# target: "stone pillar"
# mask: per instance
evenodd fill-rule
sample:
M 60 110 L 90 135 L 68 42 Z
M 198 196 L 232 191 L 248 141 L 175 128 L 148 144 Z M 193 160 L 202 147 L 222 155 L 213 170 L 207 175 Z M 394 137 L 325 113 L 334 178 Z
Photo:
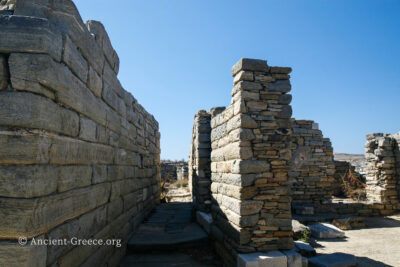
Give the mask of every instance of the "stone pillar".
M 191 151 L 189 161 L 189 186 L 192 193 L 193 201 L 198 211 L 210 212 L 211 200 L 210 187 L 211 181 L 210 174 L 211 176 L 210 165 L 210 151 L 211 147 L 210 140 L 210 130 L 211 132 L 210 124 L 211 114 L 204 110 L 200 110 L 195 116 L 193 128 Z
M 398 204 L 399 195 L 397 185 L 398 187 L 398 176 L 396 166 L 396 155 L 398 148 L 397 141 L 392 135 L 379 133 L 367 135 L 366 152 L 367 165 L 366 169 L 367 193 L 367 198 L 372 201 L 396 205 Z
M 217 226 L 214 231 L 219 233 L 217 243 L 222 244 L 216 247 L 225 249 L 225 254 L 235 261 L 235 253 L 249 253 L 257 251 L 267 251 L 279 249 L 289 249 L 293 247 L 291 220 L 291 194 L 288 180 L 289 162 L 291 158 L 290 140 L 291 132 L 291 95 L 287 94 L 291 89 L 289 78 L 290 68 L 276 67 L 269 67 L 264 60 L 247 59 L 243 58 L 233 66 L 234 85 L 231 104 L 226 110 L 212 117 L 211 124 L 211 166 L 212 176 L 213 216 Z

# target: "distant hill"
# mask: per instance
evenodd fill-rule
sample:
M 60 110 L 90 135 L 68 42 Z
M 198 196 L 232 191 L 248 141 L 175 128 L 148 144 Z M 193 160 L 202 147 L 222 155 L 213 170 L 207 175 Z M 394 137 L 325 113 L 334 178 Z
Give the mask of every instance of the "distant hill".
M 346 161 L 350 162 L 353 166 L 355 166 L 359 168 L 363 168 L 364 167 L 366 163 L 365 156 L 364 154 L 356 154 L 338 153 L 334 153 L 334 160 L 341 161 Z

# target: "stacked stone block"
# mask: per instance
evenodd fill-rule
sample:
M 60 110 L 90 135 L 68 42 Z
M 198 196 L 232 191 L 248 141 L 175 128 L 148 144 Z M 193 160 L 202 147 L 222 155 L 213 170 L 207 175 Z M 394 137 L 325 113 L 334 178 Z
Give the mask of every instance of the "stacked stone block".
M 211 145 L 210 139 L 211 129 L 210 123 L 211 117 L 211 113 L 201 110 L 195 116 L 194 121 L 191 146 L 191 149 L 189 161 L 189 184 L 192 194 L 193 201 L 197 210 L 209 213 L 211 205 L 211 191 L 210 193 L 211 177 L 210 161 Z
M 366 165 L 367 198 L 373 201 L 397 206 L 399 202 L 399 192 L 398 188 L 399 180 L 397 158 L 399 152 L 398 139 L 398 135 L 392 135 L 379 133 L 367 135 L 366 151 L 367 167 Z
M 1 1 L 0 10 L 0 145 L 0 266 L 89 266 L 118 266 L 121 258 L 125 253 L 126 243 L 134 228 L 159 200 L 160 154 L 158 123 L 121 85 L 117 77 L 119 65 L 119 59 L 102 24 L 94 21 L 83 22 L 72 1 L 29 0 Z M 29 246 L 31 239 L 69 239 L 73 237 L 84 239 L 122 239 L 122 247 L 93 245 L 89 246 Z M 21 247 L 17 242 L 18 237 L 27 237 L 28 245 Z
M 337 185 L 334 178 L 335 168 L 333 157 L 333 149 L 329 138 L 324 138 L 321 131 L 318 128 L 318 124 L 310 120 L 298 120 L 292 119 L 293 133 L 291 139 L 291 147 L 293 156 L 291 163 L 291 169 L 289 173 L 290 180 L 293 186 L 293 204 L 308 205 L 320 204 L 323 201 L 331 198 Z
M 217 248 L 227 262 L 235 260 L 236 253 L 248 253 L 258 251 L 267 251 L 279 249 L 289 249 L 293 247 L 291 220 L 291 194 L 288 179 L 289 165 L 291 157 L 290 139 L 291 131 L 291 95 L 287 94 L 291 89 L 289 78 L 290 68 L 278 67 L 269 67 L 266 61 L 242 58 L 232 69 L 234 80 L 231 105 L 225 110 L 214 114 L 211 120 L 211 163 L 212 181 L 211 188 L 213 200 L 212 213 L 217 226 L 214 230 L 214 234 L 217 238 Z

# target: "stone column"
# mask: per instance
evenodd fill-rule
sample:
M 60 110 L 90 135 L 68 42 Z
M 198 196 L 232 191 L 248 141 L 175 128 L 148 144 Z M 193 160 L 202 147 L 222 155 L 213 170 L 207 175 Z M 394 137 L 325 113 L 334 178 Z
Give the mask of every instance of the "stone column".
M 212 147 L 211 158 L 213 209 L 213 216 L 217 226 L 216 232 L 220 232 L 218 242 L 223 244 L 226 254 L 235 259 L 235 253 L 249 253 L 257 251 L 267 251 L 279 249 L 289 249 L 293 247 L 291 220 L 291 194 L 288 182 L 288 174 L 291 156 L 290 142 L 292 109 L 290 105 L 291 95 L 287 94 L 291 89 L 289 78 L 290 68 L 278 67 L 269 67 L 264 60 L 247 59 L 243 58 L 233 66 L 232 71 L 234 82 L 231 105 L 224 111 L 212 117 L 211 124 L 211 137 Z
M 388 134 L 375 133 L 367 135 L 366 152 L 367 165 L 366 169 L 367 173 L 366 175 L 367 185 L 366 192 L 367 190 L 367 198 L 370 200 L 383 203 L 397 205 L 399 197 L 397 187 L 398 184 L 395 152 L 398 148 L 396 139 L 392 136 Z
M 195 204 L 197 210 L 206 212 L 210 211 L 211 202 L 210 187 L 211 181 L 210 174 L 211 176 L 210 167 L 210 151 L 211 147 L 210 140 L 210 130 L 211 132 L 210 124 L 211 114 L 204 110 L 200 110 L 195 116 L 193 128 L 191 151 L 189 161 L 189 186 L 191 190 L 194 204 Z

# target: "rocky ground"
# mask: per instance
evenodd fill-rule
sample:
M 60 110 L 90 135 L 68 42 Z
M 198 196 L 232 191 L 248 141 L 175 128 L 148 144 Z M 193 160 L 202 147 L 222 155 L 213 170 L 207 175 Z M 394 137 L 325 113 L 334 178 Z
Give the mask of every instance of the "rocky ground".
M 341 239 L 325 239 L 315 240 L 317 253 L 322 254 L 328 254 L 336 252 L 342 252 L 352 254 L 357 257 L 358 266 L 367 267 L 382 267 L 391 266 L 400 267 L 400 215 L 396 215 L 398 216 L 367 218 L 365 220 L 367 227 L 363 229 L 345 231 L 345 238 Z

